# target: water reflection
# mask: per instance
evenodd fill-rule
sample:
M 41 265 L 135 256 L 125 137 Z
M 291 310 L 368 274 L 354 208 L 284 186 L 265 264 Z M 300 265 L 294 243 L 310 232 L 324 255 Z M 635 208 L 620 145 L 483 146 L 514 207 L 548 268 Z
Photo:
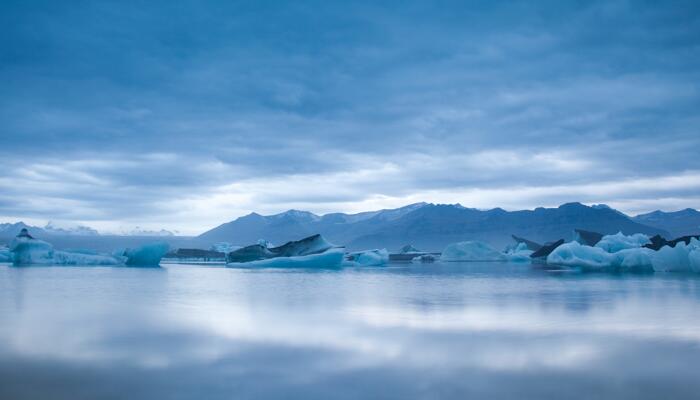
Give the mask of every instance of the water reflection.
M 622 276 L 554 274 L 521 266 L 486 264 L 415 266 L 332 271 L 248 270 L 176 265 L 157 270 L 114 268 L 55 268 L 21 269 L 0 266 L 0 398 L 311 398 L 611 398 L 693 398 L 700 387 L 700 373 L 695 365 L 700 356 L 700 286 L 697 277 L 672 275 Z

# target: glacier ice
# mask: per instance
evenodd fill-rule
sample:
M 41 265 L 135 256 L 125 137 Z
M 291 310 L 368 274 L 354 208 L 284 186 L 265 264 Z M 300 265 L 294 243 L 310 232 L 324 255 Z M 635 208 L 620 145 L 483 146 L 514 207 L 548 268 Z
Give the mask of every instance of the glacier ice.
M 693 237 L 687 245 L 682 241 L 677 243 L 675 247 L 665 246 L 660 249 L 654 254 L 653 261 L 655 270 L 659 271 L 680 272 L 700 272 L 700 241 Z
M 269 247 L 269 243 L 265 241 L 259 241 L 258 244 L 247 246 L 234 251 L 227 254 L 227 262 L 240 263 L 280 257 L 302 256 L 322 253 L 330 249 L 338 247 L 326 241 L 321 235 L 317 234 L 297 241 L 290 241 L 281 246 L 275 247 Z
M 83 250 L 63 251 L 57 250 L 48 242 L 31 237 L 25 229 L 12 241 L 9 251 L 13 264 L 18 266 L 27 265 L 95 265 L 99 266 L 118 265 L 158 265 L 162 256 L 168 251 L 168 245 L 164 243 L 145 245 L 138 248 L 111 255 L 99 254 L 90 250 Z
M 169 250 L 169 245 L 164 242 L 158 242 L 156 243 L 147 244 L 134 249 L 127 249 L 120 255 L 126 258 L 125 264 L 131 266 L 158 266 L 161 260 Z
M 653 271 L 654 267 L 652 262 L 654 250 L 644 248 L 630 248 L 611 253 L 599 247 L 586 246 L 575 241 L 563 244 L 555 249 L 547 258 L 547 263 L 562 266 L 579 268 L 583 270 L 594 271 Z
M 349 262 L 356 266 L 381 266 L 387 264 L 389 261 L 389 254 L 387 249 L 375 249 L 373 250 L 368 250 L 350 253 L 348 257 Z
M 8 248 L 2 247 L 4 248 L 0 248 L 0 262 L 11 262 L 12 260 L 12 254 Z
M 440 258 L 443 261 L 497 261 L 506 259 L 504 255 L 483 242 L 477 241 L 465 241 L 450 244 L 444 249 Z
M 626 249 L 638 248 L 650 243 L 649 236 L 639 233 L 627 236 L 619 232 L 614 235 L 604 235 L 594 246 L 604 250 L 609 253 L 614 253 Z
M 644 247 L 625 248 L 614 252 L 608 252 L 604 248 L 587 246 L 574 242 L 566 243 L 560 246 L 551 253 L 546 260 L 548 264 L 579 268 L 584 270 L 605 271 L 635 271 L 700 272 L 700 241 L 694 238 L 687 245 L 681 241 L 673 247 L 665 246 L 657 251 Z M 642 242 L 640 238 L 636 243 Z
M 343 250 L 325 240 L 321 235 L 317 234 L 297 241 L 291 241 L 277 247 L 269 247 L 268 242 L 262 242 L 236 250 L 227 254 L 227 265 L 249 267 L 311 268 L 322 267 L 337 267 L 343 262 L 344 254 Z
M 527 263 L 531 262 L 531 256 L 534 252 L 530 248 L 526 242 L 519 242 L 515 247 L 507 249 L 502 253 L 505 259 L 510 262 Z
M 20 235 L 13 240 L 10 249 L 12 256 L 12 261 L 14 265 L 116 265 L 121 264 L 121 260 L 107 255 L 91 254 L 54 250 L 53 246 L 49 243 L 41 240 L 35 239 L 28 235 Z
M 243 262 L 228 262 L 226 266 L 246 268 L 336 268 L 342 265 L 344 257 L 344 251 L 339 248 L 333 248 L 322 253 L 305 255 L 300 256 L 276 257 Z

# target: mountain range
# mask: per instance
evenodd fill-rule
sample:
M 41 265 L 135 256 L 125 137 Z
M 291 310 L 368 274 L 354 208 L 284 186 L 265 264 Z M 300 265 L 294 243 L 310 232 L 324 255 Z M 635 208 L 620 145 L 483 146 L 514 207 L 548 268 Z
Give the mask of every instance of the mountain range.
M 467 240 L 481 240 L 498 247 L 512 243 L 511 234 L 544 243 L 562 238 L 570 240 L 574 229 L 581 229 L 608 234 L 622 232 L 626 234 L 639 233 L 650 235 L 660 234 L 665 237 L 674 237 L 685 228 L 692 230 L 692 224 L 672 213 L 656 214 L 659 218 L 630 217 L 621 212 L 604 205 L 587 206 L 580 203 L 567 203 L 555 208 L 537 208 L 533 210 L 509 211 L 498 208 L 483 211 L 458 205 L 416 203 L 404 207 L 356 214 L 333 213 L 320 216 L 306 211 L 292 210 L 278 214 L 266 216 L 253 213 L 221 225 L 197 237 L 206 242 L 223 241 L 241 245 L 253 243 L 262 238 L 278 244 L 313 234 L 320 233 L 332 242 L 343 245 L 352 250 L 384 247 L 395 250 L 409 243 L 423 250 L 438 251 L 449 243 Z
M 404 207 L 352 214 L 336 213 L 317 215 L 307 211 L 291 210 L 278 214 L 265 216 L 253 213 L 223 224 L 196 237 L 175 236 L 167 231 L 146 231 L 139 229 L 116 235 L 102 235 L 92 228 L 83 226 L 61 227 L 51 223 L 42 228 L 21 223 L 0 223 L 0 244 L 7 243 L 25 227 L 36 237 L 48 240 L 59 248 L 90 248 L 98 250 L 111 250 L 117 247 L 131 247 L 156 240 L 168 242 L 173 248 L 183 247 L 206 248 L 217 242 L 226 242 L 237 245 L 248 245 L 264 238 L 275 244 L 281 244 L 320 232 L 330 241 L 353 250 L 372 248 L 387 248 L 393 252 L 406 244 L 411 244 L 420 249 L 430 251 L 440 251 L 449 243 L 466 240 L 481 240 L 499 248 L 512 243 L 511 234 L 542 243 L 561 239 L 571 240 L 573 229 L 581 229 L 608 234 L 620 231 L 627 234 L 640 232 L 650 235 L 659 234 L 667 238 L 700 233 L 700 211 L 689 209 L 672 212 L 657 211 L 632 217 L 604 205 L 587 206 L 580 203 L 567 203 L 555 208 L 537 208 L 533 210 L 507 211 L 500 208 L 480 210 L 459 205 L 416 203 Z
M 636 222 L 666 230 L 670 232 L 672 236 L 676 237 L 688 235 L 695 235 L 700 233 L 700 212 L 692 208 L 688 208 L 683 210 L 672 212 L 664 212 L 659 210 L 652 212 L 638 215 L 632 218 Z

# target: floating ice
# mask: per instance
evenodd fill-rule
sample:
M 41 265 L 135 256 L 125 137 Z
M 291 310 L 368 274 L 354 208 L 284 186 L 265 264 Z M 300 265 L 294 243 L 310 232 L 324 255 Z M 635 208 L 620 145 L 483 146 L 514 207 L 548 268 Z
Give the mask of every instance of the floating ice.
M 269 247 L 268 242 L 260 241 L 257 244 L 244 247 L 227 254 L 227 262 L 236 263 L 240 263 L 280 257 L 303 256 L 308 255 L 319 254 L 336 247 L 332 244 L 325 240 L 322 236 L 317 234 L 297 241 L 291 241 L 281 246 L 275 247 Z
M 158 265 L 162 257 L 168 250 L 168 245 L 164 243 L 159 243 L 143 246 L 139 248 L 125 251 L 120 254 L 110 255 L 98 254 L 90 250 L 57 251 L 50 243 L 31 237 L 25 229 L 12 241 L 9 251 L 13 265 L 121 265 L 125 264 L 132 265 Z
M 281 246 L 270 248 L 266 242 L 244 247 L 232 252 L 227 255 L 227 264 L 233 266 L 249 267 L 302 268 L 336 267 L 342 264 L 344 256 L 344 251 L 325 240 L 322 236 L 317 234 L 297 241 L 291 241 Z
M 228 262 L 226 266 L 248 268 L 336 268 L 342 265 L 344 257 L 344 250 L 337 248 L 326 251 L 322 253 L 302 256 L 276 257 L 245 262 Z
M 485 243 L 478 241 L 464 241 L 466 242 L 461 242 L 449 244 L 443 251 L 440 259 L 443 261 L 494 261 L 505 260 L 505 256 Z
M 159 242 L 157 243 L 147 244 L 135 249 L 128 249 L 123 252 L 123 256 L 127 258 L 126 265 L 133 266 L 158 266 L 161 260 L 169 250 L 169 245 L 164 242 Z
M 626 249 L 639 248 L 647 244 L 651 243 L 648 236 L 640 233 L 628 236 L 627 236 L 619 232 L 616 234 L 603 236 L 594 246 L 604 250 L 609 253 L 614 253 Z
M 665 246 L 653 254 L 653 261 L 654 269 L 658 271 L 681 272 L 700 272 L 700 241 L 694 238 L 692 238 L 687 246 L 684 242 L 677 243 L 675 247 Z
M 534 251 L 530 249 L 527 243 L 523 242 L 520 242 L 514 247 L 506 250 L 503 255 L 506 260 L 510 262 L 522 262 L 527 263 L 531 262 L 531 256 Z
M 348 258 L 351 263 L 356 266 L 381 266 L 387 264 L 389 260 L 389 252 L 385 249 L 376 249 L 372 250 L 368 250 L 357 252 L 350 253 Z
M 78 253 L 79 252 L 56 251 L 50 243 L 33 238 L 27 234 L 21 234 L 13 240 L 10 249 L 12 256 L 12 261 L 14 265 L 114 265 L 121 264 L 121 260 L 111 256 L 105 255 Z
M 674 247 L 665 246 L 658 251 L 643 247 L 629 248 L 610 253 L 601 248 L 582 245 L 576 242 L 572 242 L 561 245 L 550 254 L 547 259 L 548 264 L 579 268 L 584 270 L 603 271 L 662 271 L 685 272 L 700 272 L 700 242 L 693 238 L 688 246 L 682 241 Z
M 9 250 L 8 248 L 0 248 L 0 262 L 11 262 L 12 260 L 12 254 Z

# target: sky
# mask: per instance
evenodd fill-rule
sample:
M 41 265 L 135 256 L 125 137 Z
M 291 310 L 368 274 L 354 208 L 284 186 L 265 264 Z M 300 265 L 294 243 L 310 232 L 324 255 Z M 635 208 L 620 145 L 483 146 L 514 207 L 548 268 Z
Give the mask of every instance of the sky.
M 196 234 L 252 211 L 267 214 L 294 208 L 320 213 L 353 212 L 396 207 L 416 202 L 459 203 L 467 207 L 519 209 L 558 205 L 565 202 L 604 203 L 628 213 L 700 207 L 700 8 L 698 1 L 437 1 L 413 2 L 254 1 L 170 1 L 3 1 L 0 19 L 0 221 L 45 223 L 50 220 L 85 224 L 106 232 L 134 226 Z

